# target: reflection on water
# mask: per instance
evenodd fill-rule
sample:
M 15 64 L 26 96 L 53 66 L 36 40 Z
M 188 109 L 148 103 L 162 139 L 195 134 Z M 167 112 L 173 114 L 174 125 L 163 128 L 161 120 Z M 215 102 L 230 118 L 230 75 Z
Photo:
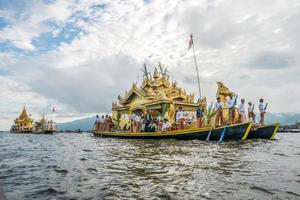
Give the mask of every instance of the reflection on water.
M 76 134 L 36 135 L 32 134 L 26 135 L 5 133 L 0 135 L 0 183 L 9 199 L 161 199 L 296 199 L 300 197 L 300 134 L 278 134 L 276 141 L 270 141 L 262 140 L 239 142 L 209 143 L 195 140 L 189 141 L 165 140 L 131 140 L 108 138 L 97 138 L 91 137 L 87 134 Z

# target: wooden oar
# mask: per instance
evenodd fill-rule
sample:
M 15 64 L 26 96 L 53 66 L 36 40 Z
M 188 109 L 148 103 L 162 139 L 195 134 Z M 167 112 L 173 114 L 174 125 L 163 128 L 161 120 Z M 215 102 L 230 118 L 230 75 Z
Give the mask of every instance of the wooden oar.
M 211 128 L 207 136 L 206 141 L 209 141 L 213 127 L 212 125 Z
M 268 104 L 267 102 L 264 109 L 264 111 L 266 111 Z
M 229 118 L 227 120 L 221 135 L 219 141 L 219 142 L 223 141 L 225 135 L 229 120 L 230 120 L 234 106 L 235 106 L 238 95 L 235 97 L 235 100 L 232 108 L 230 108 Z

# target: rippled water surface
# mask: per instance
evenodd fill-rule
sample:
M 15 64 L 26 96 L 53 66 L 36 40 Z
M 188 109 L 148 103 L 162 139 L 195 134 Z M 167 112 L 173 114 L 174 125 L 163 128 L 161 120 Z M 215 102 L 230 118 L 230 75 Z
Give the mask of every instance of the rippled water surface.
M 0 137 L 0 183 L 8 199 L 145 199 L 280 199 L 300 199 L 300 134 L 277 134 L 277 141 L 270 141 L 262 140 L 239 142 L 209 143 L 195 140 L 191 141 L 163 140 L 134 140 L 106 138 L 95 138 L 86 133 L 81 134 L 67 133 L 51 135 L 18 134 L 2 133 Z

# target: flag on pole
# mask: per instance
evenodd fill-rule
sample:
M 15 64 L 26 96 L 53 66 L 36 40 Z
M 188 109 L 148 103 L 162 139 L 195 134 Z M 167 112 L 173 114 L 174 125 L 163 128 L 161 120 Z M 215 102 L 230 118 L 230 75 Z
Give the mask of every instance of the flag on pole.
M 52 112 L 55 112 L 55 107 L 54 105 Z
M 193 44 L 193 37 L 191 33 L 189 42 L 188 46 L 188 50 L 190 50 Z

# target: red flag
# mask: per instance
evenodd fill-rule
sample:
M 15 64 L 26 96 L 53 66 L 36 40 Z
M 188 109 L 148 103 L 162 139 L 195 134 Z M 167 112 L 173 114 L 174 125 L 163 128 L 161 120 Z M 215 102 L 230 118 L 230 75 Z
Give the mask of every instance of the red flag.
M 193 37 L 194 36 L 190 35 L 189 45 L 188 46 L 188 50 L 190 50 L 193 44 Z

